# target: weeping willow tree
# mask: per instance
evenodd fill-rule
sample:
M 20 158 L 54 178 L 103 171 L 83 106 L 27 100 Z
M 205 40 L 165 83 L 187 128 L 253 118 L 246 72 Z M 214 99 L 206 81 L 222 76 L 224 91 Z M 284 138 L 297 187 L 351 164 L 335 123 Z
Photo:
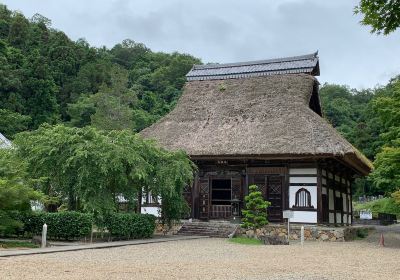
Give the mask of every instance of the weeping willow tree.
M 99 216 L 117 210 L 117 198 L 122 195 L 129 203 L 139 205 L 136 210 L 140 211 L 140 199 L 142 190 L 145 189 L 161 197 L 163 221 L 167 222 L 180 217 L 187 207 L 182 196 L 183 188 L 191 182 L 195 166 L 183 152 L 170 152 L 161 148 L 153 141 L 145 140 L 128 130 L 105 132 L 92 127 L 74 128 L 58 125 L 54 126 L 44 125 L 35 131 L 18 134 L 15 140 L 16 148 L 18 155 L 26 160 L 28 173 L 34 178 L 43 177 L 48 178 L 49 183 L 45 190 L 46 194 L 61 197 L 69 210 L 86 211 Z
M 16 157 L 13 149 L 0 149 L 0 234 L 5 233 L 12 232 L 13 230 L 22 226 L 21 222 L 14 219 L 13 211 L 27 212 L 31 211 L 30 200 L 37 200 L 43 198 L 40 192 L 33 190 L 34 182 L 28 179 L 25 172 L 25 164 Z

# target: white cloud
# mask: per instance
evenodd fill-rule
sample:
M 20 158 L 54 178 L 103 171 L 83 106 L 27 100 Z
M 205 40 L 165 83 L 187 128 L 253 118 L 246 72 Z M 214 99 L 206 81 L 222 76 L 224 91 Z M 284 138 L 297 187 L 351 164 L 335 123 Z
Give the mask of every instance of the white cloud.
M 399 73 L 400 58 L 399 53 L 400 31 L 385 37 L 369 34 L 369 28 L 359 25 L 360 17 L 353 14 L 353 8 L 358 1 L 341 0 L 333 1 L 307 0 L 204 0 L 200 1 L 190 0 L 148 0 L 144 1 L 112 0 L 78 0 L 2 0 L 11 9 L 21 10 L 28 18 L 37 12 L 51 19 L 54 27 L 63 31 L 73 39 L 84 37 L 93 45 L 111 47 L 126 37 L 145 44 L 153 50 L 169 52 L 176 51 L 189 53 L 200 58 L 205 62 L 234 62 L 304 54 L 319 50 L 321 65 L 321 82 L 347 84 L 353 87 L 372 87 L 378 84 L 384 84 L 393 76 Z

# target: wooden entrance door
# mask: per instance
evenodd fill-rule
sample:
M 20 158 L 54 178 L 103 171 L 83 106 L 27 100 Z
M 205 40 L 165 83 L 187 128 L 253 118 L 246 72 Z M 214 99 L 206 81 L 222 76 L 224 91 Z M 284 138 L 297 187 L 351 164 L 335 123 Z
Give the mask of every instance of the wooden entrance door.
M 282 220 L 282 211 L 283 211 L 282 207 L 283 203 L 282 199 L 283 185 L 283 177 L 278 175 L 271 175 L 267 176 L 267 198 L 266 198 L 271 204 L 268 208 L 268 220 L 272 222 L 281 222 Z
M 268 221 L 273 222 L 281 222 L 283 218 L 282 219 L 283 203 L 283 182 L 284 176 L 280 175 L 264 174 L 258 174 L 249 176 L 249 183 L 257 185 L 262 193 L 264 199 L 270 202 L 272 204 L 268 208 Z
M 209 183 L 209 179 L 204 177 L 201 177 L 199 181 L 199 218 L 202 219 L 208 219 L 209 217 L 209 204 L 210 200 Z

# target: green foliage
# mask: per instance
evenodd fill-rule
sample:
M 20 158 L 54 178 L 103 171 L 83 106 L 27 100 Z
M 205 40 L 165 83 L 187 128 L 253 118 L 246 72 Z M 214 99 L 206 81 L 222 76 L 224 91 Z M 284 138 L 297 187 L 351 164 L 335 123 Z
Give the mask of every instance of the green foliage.
M 154 122 L 171 110 L 179 97 L 185 80 L 185 75 L 195 63 L 201 62 L 190 55 L 175 53 L 171 54 L 155 53 L 142 44 L 128 39 L 110 49 L 92 47 L 82 39 L 73 42 L 62 32 L 51 28 L 51 20 L 36 13 L 30 20 L 20 13 L 8 10 L 6 6 L 0 5 L 0 108 L 29 117 L 28 128 L 35 129 L 45 122 L 53 124 L 62 122 L 79 127 L 91 125 L 107 130 L 116 129 L 131 129 L 138 131 Z M 13 127 L 20 131 L 20 120 L 14 117 L 6 126 Z M 9 128 L 3 129 L 0 122 L 0 132 Z M 16 134 L 12 130 L 9 135 Z
M 377 154 L 377 158 L 374 162 L 375 168 L 370 176 L 376 188 L 382 192 L 388 194 L 392 192 L 396 191 L 400 189 L 400 146 L 398 147 L 384 147 L 382 151 Z
M 35 131 L 18 134 L 15 140 L 18 155 L 27 161 L 29 174 L 35 178 L 47 178 L 48 183 L 43 191 L 48 195 L 60 197 L 62 201 L 68 203 L 68 210 L 82 210 L 99 215 L 114 211 L 117 205 L 116 201 L 118 196 L 122 195 L 129 203 L 134 204 L 143 187 L 156 196 L 160 196 L 165 203 L 162 213 L 166 221 L 177 218 L 184 208 L 181 197 L 184 186 L 190 183 L 193 177 L 194 165 L 183 152 L 169 152 L 158 147 L 154 142 L 142 139 L 137 135 L 127 130 L 106 132 L 98 130 L 92 127 L 74 128 L 58 125 L 54 126 L 44 125 Z
M 400 205 L 400 190 L 393 192 L 391 195 L 397 205 Z
M 358 228 L 356 231 L 357 238 L 359 239 L 363 239 L 367 237 L 369 233 L 369 232 L 368 228 Z
M 381 122 L 371 104 L 376 92 L 367 90 L 359 91 L 343 86 L 338 85 L 324 84 L 320 90 L 320 94 L 324 117 L 351 143 L 363 152 L 366 156 L 372 160 L 377 152 L 382 146 L 382 142 L 379 136 L 382 131 Z
M 325 84 L 320 90 L 321 100 L 324 111 L 324 115 L 333 126 L 347 139 L 356 147 L 362 151 L 369 159 L 374 160 L 375 170 L 368 179 L 357 179 L 355 186 L 355 195 L 365 195 L 388 194 L 399 189 L 399 153 L 398 149 L 400 142 L 400 87 L 398 79 L 392 79 L 388 85 L 371 90 L 358 91 L 342 86 Z
M 12 212 L 16 210 L 24 212 L 28 212 L 31 210 L 30 203 L 31 200 L 37 200 L 41 198 L 41 194 L 32 188 L 33 182 L 26 178 L 25 169 L 25 164 L 16 157 L 13 150 L 0 149 L 0 234 L 9 232 L 21 227 L 22 223 L 12 217 Z
M 88 214 L 71 211 L 67 211 L 63 212 L 51 213 L 42 212 L 20 213 L 14 213 L 14 218 L 20 221 L 24 225 L 17 233 L 24 236 L 29 236 L 40 235 L 44 224 L 48 224 L 47 233 L 49 239 L 59 239 L 68 240 L 80 238 L 87 236 L 91 233 L 93 220 L 92 216 Z
M 242 227 L 248 229 L 258 229 L 269 223 L 268 222 L 267 217 L 267 207 L 271 204 L 264 200 L 261 193 L 256 185 L 250 185 L 249 188 L 249 195 L 245 197 L 245 209 L 241 211 L 243 215 L 242 222 Z
M 6 248 L 4 249 L 15 248 L 38 248 L 39 246 L 39 245 L 31 243 L 31 242 L 12 241 L 11 241 L 0 241 L 0 248 Z
M 153 235 L 155 228 L 155 223 L 156 219 L 155 216 L 147 214 L 123 213 L 113 213 L 106 216 L 104 225 L 108 230 L 113 237 L 121 238 L 126 239 L 149 238 Z
M 383 192 L 388 193 L 400 190 L 400 80 L 393 80 L 388 86 L 389 89 L 386 95 L 379 96 L 375 99 L 373 104 L 376 111 L 384 126 L 384 132 L 380 135 L 385 144 L 382 150 L 377 155 L 374 163 L 375 169 L 370 177 L 376 187 Z
M 9 111 L 11 110 L 0 109 L 0 130 L 4 136 L 5 135 L 8 138 L 13 138 L 13 136 L 17 133 L 28 129 L 28 125 L 31 121 L 31 118 L 29 116 L 25 116 L 15 112 Z
M 355 7 L 355 14 L 363 14 L 363 18 L 361 22 L 364 25 L 368 25 L 372 27 L 371 33 L 374 33 L 387 35 L 397 29 L 400 25 L 400 2 L 396 0 L 360 0 L 359 5 Z
M 262 243 L 262 241 L 258 239 L 253 238 L 241 237 L 236 237 L 228 239 L 228 241 L 234 243 L 238 244 L 251 245 L 261 245 Z
M 397 215 L 399 216 L 400 214 L 400 204 L 397 204 L 394 198 L 390 197 L 391 198 L 384 198 L 364 203 L 355 203 L 354 205 L 354 209 L 358 211 L 366 209 L 370 209 L 374 213 L 385 213 Z

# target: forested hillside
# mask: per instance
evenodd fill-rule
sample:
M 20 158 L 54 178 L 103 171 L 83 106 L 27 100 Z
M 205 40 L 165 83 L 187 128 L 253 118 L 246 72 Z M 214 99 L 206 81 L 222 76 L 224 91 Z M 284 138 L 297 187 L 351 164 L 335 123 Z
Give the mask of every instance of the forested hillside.
M 50 20 L 38 14 L 29 19 L 20 13 L 8 10 L 5 6 L 0 3 L 0 131 L 12 139 L 16 133 L 27 129 L 31 130 L 46 122 L 52 124 L 63 122 L 69 125 L 81 127 L 91 125 L 104 130 L 128 128 L 137 131 L 147 126 L 168 112 L 179 98 L 186 74 L 194 63 L 200 63 L 199 59 L 183 54 L 176 53 L 170 54 L 153 52 L 144 45 L 130 40 L 125 40 L 111 49 L 91 47 L 83 38 L 75 42 L 71 40 L 62 32 L 52 28 Z
M 60 123 L 74 127 L 82 127 L 90 125 L 103 130 L 124 129 L 139 131 L 157 120 L 171 110 L 180 96 L 185 80 L 185 75 L 195 63 L 202 63 L 199 59 L 186 54 L 153 52 L 144 45 L 128 39 L 110 49 L 92 47 L 83 39 L 73 41 L 61 31 L 52 28 L 50 20 L 38 14 L 29 19 L 20 13 L 8 10 L 5 6 L 0 4 L 0 131 L 12 140 L 18 132 L 37 129 L 43 123 L 55 124 Z M 378 88 L 360 91 L 340 85 L 325 84 L 321 88 L 321 100 L 325 117 L 355 146 L 374 162 L 377 168 L 370 178 L 357 181 L 356 193 L 376 194 L 393 192 L 400 187 L 399 169 L 400 165 L 399 139 L 400 131 L 400 82 L 395 77 L 388 85 Z
M 324 115 L 333 126 L 347 139 L 374 163 L 377 169 L 370 178 L 357 180 L 355 190 L 357 195 L 367 194 L 372 195 L 389 193 L 395 191 L 398 187 L 398 171 L 396 171 L 396 166 L 400 167 L 399 157 L 394 150 L 398 150 L 399 141 L 400 113 L 400 83 L 397 77 L 391 80 L 387 85 L 373 89 L 361 90 L 351 89 L 348 87 L 340 85 L 326 84 L 321 87 L 320 92 L 321 99 Z

